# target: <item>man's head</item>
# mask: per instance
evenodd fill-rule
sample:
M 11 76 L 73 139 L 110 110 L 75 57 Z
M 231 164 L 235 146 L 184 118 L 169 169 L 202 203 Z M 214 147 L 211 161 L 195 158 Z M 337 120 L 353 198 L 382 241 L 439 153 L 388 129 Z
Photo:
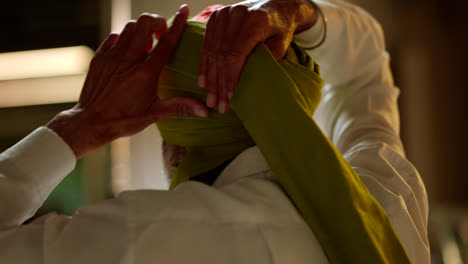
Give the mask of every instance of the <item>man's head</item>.
M 261 107 L 261 97 L 257 97 L 252 101 L 246 101 L 247 97 L 243 94 L 247 91 L 252 90 L 251 86 L 274 86 L 281 85 L 286 89 L 299 89 L 297 103 L 309 109 L 315 109 L 320 97 L 320 89 L 309 89 L 320 84 L 320 79 L 317 74 L 310 75 L 310 70 L 319 71 L 304 51 L 297 49 L 293 45 L 289 48 L 284 61 L 277 62 L 263 44 L 251 54 L 231 102 L 237 102 L 238 108 L 226 114 L 221 114 L 214 108 L 207 119 L 193 116 L 179 116 L 159 121 L 157 125 L 164 140 L 164 159 L 167 172 L 172 179 L 171 188 L 194 177 L 216 170 L 246 149 L 256 144 L 247 129 L 235 112 L 239 110 L 251 112 Z M 190 97 L 201 101 L 205 101 L 207 94 L 206 88 L 199 87 L 197 81 L 200 52 L 206 25 L 201 21 L 188 20 L 184 33 L 168 65 L 161 73 L 158 86 L 158 96 L 162 99 L 174 97 Z M 264 68 L 272 68 L 278 73 L 274 76 L 266 76 L 270 74 Z M 300 81 L 302 87 L 296 87 L 295 81 Z

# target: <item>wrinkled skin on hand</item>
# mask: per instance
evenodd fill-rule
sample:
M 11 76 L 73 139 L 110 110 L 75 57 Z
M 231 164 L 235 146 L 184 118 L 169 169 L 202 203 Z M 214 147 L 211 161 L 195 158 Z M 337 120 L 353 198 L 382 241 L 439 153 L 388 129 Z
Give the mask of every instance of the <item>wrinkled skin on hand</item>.
M 304 30 L 314 25 L 317 19 L 317 15 L 312 5 L 306 0 L 250 0 L 218 9 L 212 12 L 208 21 L 202 47 L 199 68 L 199 86 L 207 88 L 207 97 L 206 102 L 208 107 L 218 107 L 220 113 L 226 113 L 230 110 L 228 102 L 232 97 L 246 59 L 258 43 L 264 42 L 277 60 L 283 57 L 292 40 L 294 34 Z
M 157 95 L 157 85 L 160 72 L 167 63 L 183 32 L 189 13 L 188 6 L 182 6 L 176 15 L 173 25 L 168 30 L 164 18 L 157 15 L 145 14 L 141 15 L 137 21 L 131 21 L 126 25 L 121 34 L 110 34 L 100 46 L 92 60 L 86 80 L 78 102 L 72 109 L 60 113 L 46 125 L 63 138 L 73 151 L 77 159 L 118 138 L 135 134 L 149 125 L 169 117 L 177 115 L 195 115 L 203 117 L 208 116 L 208 110 L 202 103 L 190 98 L 179 97 L 166 99 L 160 99 Z M 148 50 L 148 43 L 152 43 L 153 35 L 161 37 L 154 49 Z

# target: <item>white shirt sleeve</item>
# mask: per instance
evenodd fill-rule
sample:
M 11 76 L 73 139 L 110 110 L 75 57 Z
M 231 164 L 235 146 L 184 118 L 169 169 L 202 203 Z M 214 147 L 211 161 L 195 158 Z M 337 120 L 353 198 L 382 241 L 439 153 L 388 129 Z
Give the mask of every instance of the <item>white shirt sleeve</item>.
M 328 20 L 327 25 L 328 33 L 324 44 L 318 48 L 307 51 L 320 66 L 325 85 L 322 91 L 322 100 L 315 113 L 314 117 L 318 124 L 355 170 L 370 192 L 383 208 L 392 222 L 413 263 L 430 263 L 430 254 L 427 236 L 428 204 L 426 190 L 418 172 L 406 158 L 399 134 L 399 116 L 397 102 L 399 90 L 394 84 L 381 26 L 375 19 L 359 7 L 337 0 L 317 0 L 316 2 L 322 9 Z M 323 32 L 323 25 L 319 22 L 312 28 L 295 36 L 295 40 L 298 45 L 311 46 L 319 41 Z
M 0 230 L 19 225 L 32 216 L 43 203 L 47 197 L 62 179 L 74 168 L 76 161 L 73 152 L 63 140 L 51 130 L 45 127 L 40 127 L 18 143 L 0 155 Z

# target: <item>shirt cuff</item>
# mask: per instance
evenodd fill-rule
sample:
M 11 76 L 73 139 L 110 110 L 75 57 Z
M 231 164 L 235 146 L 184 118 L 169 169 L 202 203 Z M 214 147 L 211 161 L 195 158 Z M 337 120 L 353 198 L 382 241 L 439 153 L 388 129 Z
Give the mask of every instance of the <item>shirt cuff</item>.
M 33 184 L 38 199 L 45 199 L 61 180 L 69 173 L 73 170 L 76 164 L 76 158 L 72 150 L 64 140 L 53 131 L 46 127 L 40 127 L 2 154 L 13 166 L 16 172 L 11 177 L 24 184 Z
M 313 47 L 319 44 L 323 37 L 325 33 L 325 29 L 324 18 L 323 18 L 321 13 L 317 12 L 318 17 L 316 23 L 310 28 L 300 33 L 294 35 L 293 40 L 298 46 L 305 48 L 309 47 Z

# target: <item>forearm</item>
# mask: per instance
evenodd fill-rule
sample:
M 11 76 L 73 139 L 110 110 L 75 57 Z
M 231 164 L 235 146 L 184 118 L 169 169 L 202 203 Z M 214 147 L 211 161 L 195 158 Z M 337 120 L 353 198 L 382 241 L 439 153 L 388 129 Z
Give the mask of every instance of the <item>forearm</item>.
M 311 28 L 317 23 L 318 19 L 318 15 L 317 10 L 316 10 L 314 5 L 308 0 L 299 0 L 297 8 L 296 7 L 295 22 L 296 23 L 295 34 L 300 33 Z
M 106 127 L 99 123 L 99 113 L 89 113 L 77 107 L 75 107 L 69 110 L 61 112 L 46 124 L 46 127 L 55 132 L 70 148 L 73 152 L 76 160 L 80 159 L 104 145 L 116 137 L 112 127 Z
M 316 0 L 315 3 L 320 6 L 327 20 L 327 34 L 325 42 L 319 47 L 315 49 L 307 50 L 308 52 L 321 67 L 321 74 L 327 83 L 334 85 L 346 84 L 364 75 L 368 76 L 369 72 L 375 74 L 380 74 L 385 81 L 392 81 L 391 72 L 383 67 L 388 55 L 386 52 L 384 38 L 382 29 L 379 23 L 368 13 L 362 9 L 354 5 L 338 0 Z M 322 38 L 322 29 L 321 20 L 319 17 L 317 24 L 302 33 L 295 35 L 294 40 L 301 46 L 307 46 Z
M 314 119 L 355 170 L 375 198 L 383 207 L 391 219 L 415 263 L 426 263 L 429 257 L 427 245 L 427 196 L 424 186 L 417 171 L 406 158 L 399 135 L 399 116 L 397 102 L 399 91 L 394 84 L 389 63 L 389 57 L 385 49 L 384 37 L 378 22 L 367 13 L 358 7 L 336 0 L 317 0 L 327 17 L 328 35 L 322 47 L 307 51 L 320 65 L 326 84 L 323 90 L 322 100 L 314 115 Z M 320 30 L 315 28 L 295 37 L 301 42 L 314 42 L 321 37 Z
M 53 132 L 43 127 L 37 130 L 11 148 L 0 155 L 0 229 L 19 225 L 32 216 L 45 200 L 50 193 L 63 178 L 74 168 L 76 160 L 73 153 L 66 143 Z
M 372 139 L 375 132 L 377 138 L 403 154 L 403 149 L 399 136 L 399 117 L 397 103 L 399 91 L 394 85 L 389 63 L 389 57 L 385 49 L 384 37 L 379 23 L 367 13 L 358 7 L 336 0 L 326 1 L 317 1 L 328 20 L 327 25 L 328 30 L 326 40 L 319 48 L 307 51 L 321 67 L 321 74 L 326 83 L 323 93 L 323 99 L 314 116 L 317 122 L 326 134 L 343 154 L 358 143 L 363 141 L 362 134 L 366 134 L 368 139 Z M 302 34 L 296 35 L 296 40 L 300 43 L 315 42 L 322 37 L 322 29 L 314 27 Z M 365 129 L 366 133 L 362 133 Z

